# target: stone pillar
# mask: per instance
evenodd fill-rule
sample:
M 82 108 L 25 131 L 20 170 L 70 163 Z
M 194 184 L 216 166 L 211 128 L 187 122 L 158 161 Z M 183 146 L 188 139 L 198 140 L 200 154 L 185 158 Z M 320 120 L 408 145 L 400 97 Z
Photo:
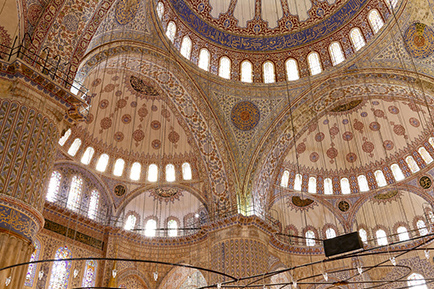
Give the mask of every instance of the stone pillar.
M 212 233 L 211 257 L 213 269 L 230 275 L 237 278 L 262 274 L 268 270 L 268 260 L 269 254 L 268 249 L 269 235 L 257 227 L 252 225 L 242 224 L 245 222 L 241 222 Z M 230 281 L 222 277 L 216 277 L 212 282 L 219 282 Z M 242 282 L 231 285 L 241 285 L 246 284 L 246 282 Z
M 54 163 L 57 142 L 59 138 L 59 125 L 63 120 L 65 113 L 64 107 L 56 103 L 55 98 L 25 77 L 14 77 L 3 78 L 0 73 L 0 268 L 23 262 L 28 262 L 34 249 L 32 242 L 37 232 L 43 227 L 44 219 L 42 214 L 45 198 L 46 185 Z M 0 289 L 22 289 L 27 271 L 27 265 L 11 269 L 0 271 Z M 5 279 L 11 277 L 11 283 L 6 287 Z

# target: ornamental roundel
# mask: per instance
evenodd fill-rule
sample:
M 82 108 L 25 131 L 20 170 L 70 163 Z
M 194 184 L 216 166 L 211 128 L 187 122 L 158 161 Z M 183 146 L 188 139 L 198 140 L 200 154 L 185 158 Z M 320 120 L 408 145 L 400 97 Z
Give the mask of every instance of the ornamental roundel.
M 433 54 L 434 50 L 434 33 L 432 29 L 426 25 L 422 23 L 414 23 L 409 26 L 404 33 L 404 40 L 406 44 L 405 47 L 410 55 L 415 58 L 419 59 L 423 59 L 428 57 Z
M 126 191 L 126 187 L 124 185 L 120 184 L 119 184 L 114 187 L 114 192 L 116 196 L 120 197 L 124 195 Z
M 243 131 L 248 131 L 252 129 L 259 123 L 260 117 L 260 112 L 256 105 L 251 102 L 247 101 L 238 102 L 232 109 L 231 114 L 231 120 L 235 127 Z
M 427 176 L 422 176 L 419 181 L 420 186 L 424 189 L 429 189 L 432 185 L 432 180 Z
M 117 21 L 120 25 L 125 25 L 131 22 L 134 18 L 138 10 L 140 2 L 139 0 L 121 0 L 117 3 L 115 13 L 115 17 Z
M 342 200 L 344 201 L 340 201 L 338 204 L 338 207 L 340 211 L 345 212 L 349 210 L 350 206 L 350 204 L 346 201 Z

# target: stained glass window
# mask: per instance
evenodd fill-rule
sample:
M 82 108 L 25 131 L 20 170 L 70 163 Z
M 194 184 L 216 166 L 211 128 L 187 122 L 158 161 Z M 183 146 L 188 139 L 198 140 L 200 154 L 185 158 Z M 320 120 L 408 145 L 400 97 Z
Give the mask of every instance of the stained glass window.
M 199 59 L 198 64 L 199 68 L 200 68 L 206 71 L 209 71 L 210 59 L 210 54 L 208 50 L 204 48 L 203 47 L 200 51 L 199 55 Z
M 252 83 L 253 81 L 253 68 L 251 62 L 247 61 L 249 60 L 244 60 L 241 64 L 241 81 L 243 82 Z
M 324 194 L 330 195 L 333 194 L 333 189 L 332 180 L 329 178 L 325 178 L 324 181 Z
M 288 183 L 290 174 L 289 171 L 285 170 L 282 175 L 281 182 L 281 186 L 286 188 L 288 187 Z
M 86 165 L 88 165 L 90 162 L 93 156 L 95 151 L 92 147 L 88 147 L 85 151 L 81 159 L 81 162 Z
M 170 21 L 167 26 L 166 35 L 171 42 L 173 42 L 175 38 L 176 32 L 176 24 L 172 21 Z
M 351 192 L 350 184 L 348 179 L 346 178 L 341 178 L 340 182 L 341 188 L 342 195 L 343 194 L 350 194 Z
M 68 150 L 68 154 L 72 156 L 75 156 L 77 152 L 81 145 L 82 141 L 78 138 L 76 138 Z
M 369 22 L 374 32 L 375 33 L 376 33 L 381 29 L 384 24 L 384 23 L 378 11 L 377 10 L 373 10 L 369 12 L 368 17 Z
M 178 234 L 178 223 L 177 221 L 172 219 L 173 220 L 169 220 L 167 225 L 169 230 L 168 231 L 168 236 L 171 237 L 176 237 Z
M 263 65 L 263 79 L 264 83 L 274 83 L 275 81 L 275 67 L 272 61 L 265 61 Z
M 58 262 L 53 262 L 50 280 L 48 289 L 66 289 L 68 286 L 69 277 L 71 265 L 71 261 L 56 261 Z M 68 259 L 73 257 L 70 251 L 67 246 L 58 248 L 56 252 L 55 257 L 56 260 Z
M 113 175 L 118 176 L 122 176 L 125 164 L 125 161 L 122 159 L 120 158 L 116 160 L 113 171 Z
M 95 285 L 96 274 L 97 264 L 94 260 L 87 260 L 85 266 L 84 274 L 82 283 L 82 287 L 94 287 Z
M 400 167 L 396 164 L 392 164 L 391 167 L 392 173 L 396 181 L 400 181 L 404 179 L 405 178 Z
M 420 236 L 424 236 L 428 234 L 428 230 L 426 226 L 424 221 L 422 220 L 418 220 L 416 224 L 419 231 Z
M 219 65 L 219 76 L 226 79 L 230 79 L 231 71 L 231 61 L 228 57 L 224 56 L 220 58 Z
M 378 246 L 381 246 L 388 245 L 388 243 L 387 236 L 385 231 L 381 229 L 380 229 L 376 231 L 376 237 Z
M 309 179 L 308 188 L 308 192 L 311 193 L 315 194 L 316 192 L 317 187 L 316 182 L 316 178 L 314 177 L 310 177 Z
M 399 236 L 399 241 L 405 241 L 410 239 L 409 234 L 407 230 L 404 226 L 401 226 L 397 228 L 398 238 Z
M 190 164 L 186 162 L 187 163 L 183 163 L 182 168 L 183 179 L 186 180 L 191 180 L 192 178 L 192 173 Z
M 384 174 L 382 170 L 378 170 L 374 172 L 374 174 L 377 184 L 379 187 L 383 187 L 387 185 L 387 182 L 385 178 Z
M 62 137 L 60 138 L 58 144 L 59 142 L 59 145 L 63 146 L 70 136 L 71 134 L 71 129 L 68 129 Z
M 192 42 L 190 38 L 188 36 L 184 36 L 182 40 L 180 51 L 181 55 L 183 55 L 185 58 L 190 59 L 192 46 Z
M 366 44 L 360 29 L 356 27 L 357 28 L 353 28 L 350 33 L 350 38 L 354 47 L 356 51 L 360 50 L 361 48 L 365 46 L 365 44 Z
M 145 236 L 150 237 L 155 237 L 156 233 L 157 224 L 156 220 L 152 219 L 149 219 L 146 224 L 145 227 Z
M 307 60 L 308 60 L 309 67 L 311 74 L 312 75 L 316 75 L 322 72 L 322 68 L 321 66 L 319 54 L 316 52 L 311 52 L 308 56 Z
M 359 188 L 361 192 L 365 192 L 369 191 L 369 187 L 368 182 L 365 175 L 360 175 L 357 177 L 358 181 Z
M 359 228 L 359 233 L 360 239 L 363 241 L 361 242 L 367 243 L 367 233 L 365 229 L 361 228 L 360 230 Z
M 416 162 L 412 156 L 409 156 L 405 158 L 405 160 L 412 173 L 418 172 L 420 169 Z
M 302 180 L 302 176 L 301 174 L 297 174 L 295 175 L 294 184 L 294 190 L 299 191 L 301 191 Z
M 315 246 L 316 243 L 315 238 L 315 233 L 311 230 L 307 230 L 309 231 L 306 231 L 305 235 L 306 245 L 309 246 Z
M 99 192 L 95 189 L 93 190 L 92 190 L 90 198 L 88 214 L 88 217 L 92 219 L 95 219 L 97 215 L 99 199 Z
M 158 168 L 156 164 L 150 164 L 148 170 L 148 181 L 151 182 L 156 182 L 158 178 Z
M 174 182 L 176 178 L 175 175 L 175 168 L 173 164 L 167 164 L 166 167 L 166 181 L 169 182 Z
M 407 283 L 410 289 L 428 289 L 427 285 L 426 287 L 426 282 L 424 278 L 421 274 L 416 273 L 412 273 L 407 279 L 408 280 Z
M 131 214 L 127 217 L 124 228 L 126 230 L 130 230 L 134 229 L 136 224 L 137 218 L 135 215 Z
M 297 61 L 294 59 L 290 58 L 285 62 L 287 78 L 289 81 L 298 80 L 299 78 L 299 73 Z
M 54 202 L 56 199 L 60 189 L 60 184 L 62 176 L 61 175 L 58 171 L 53 171 L 50 180 L 48 187 L 46 198 L 46 200 L 50 202 Z
M 82 178 L 78 176 L 73 176 L 69 192 L 67 203 L 67 208 L 76 211 L 80 208 L 81 195 L 83 182 Z
M 332 228 L 328 228 L 326 231 L 326 238 L 328 239 L 335 238 L 336 236 L 336 231 Z
M 31 287 L 33 286 L 34 276 L 35 278 L 37 264 L 29 264 L 27 274 L 26 272 L 25 286 Z M 35 249 L 30 258 L 29 262 L 38 261 L 39 259 L 40 250 L 41 246 L 39 241 L 36 238 L 34 241 L 34 245 Z
M 157 9 L 156 7 L 158 17 L 161 19 L 164 14 L 164 5 L 160 0 L 157 5 Z
M 430 164 L 433 160 L 433 159 L 426 149 L 424 148 L 426 147 L 420 147 L 418 150 L 418 151 L 422 158 L 425 162 L 425 163 Z
M 96 167 L 96 170 L 102 172 L 104 172 L 106 169 L 108 164 L 109 158 L 110 157 L 106 154 L 102 154 L 98 160 Z
M 345 59 L 341 46 L 338 42 L 334 42 L 329 46 L 329 50 L 332 62 L 334 66 L 337 65 L 345 60 Z
M 140 179 L 141 169 L 141 164 L 138 162 L 134 162 L 131 168 L 130 175 L 130 179 L 132 180 L 136 180 L 136 181 Z

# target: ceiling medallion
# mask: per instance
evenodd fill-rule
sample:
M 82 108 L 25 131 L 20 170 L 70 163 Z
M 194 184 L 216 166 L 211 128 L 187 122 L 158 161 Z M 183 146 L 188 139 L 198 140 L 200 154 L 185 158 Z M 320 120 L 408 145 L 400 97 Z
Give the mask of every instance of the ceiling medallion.
M 405 47 L 409 54 L 413 57 L 418 59 L 422 59 L 426 58 L 430 56 L 434 53 L 434 33 L 432 29 L 426 25 L 422 23 L 414 23 L 409 26 L 404 33 L 403 38 L 406 43 Z
M 231 114 L 231 120 L 235 127 L 239 129 L 244 131 L 248 131 L 254 128 L 259 123 L 260 117 L 260 111 L 256 105 L 249 101 L 241 101 L 236 104 L 232 109 Z
M 358 100 L 354 100 L 338 105 L 334 107 L 329 111 L 333 112 L 344 112 L 349 111 L 355 108 L 363 102 L 362 98 Z
M 126 191 L 126 187 L 124 185 L 120 184 L 119 184 L 115 186 L 114 191 L 115 195 L 119 197 L 123 196 L 124 195 Z
M 163 201 L 167 203 L 172 201 L 172 204 L 175 200 L 179 200 L 182 195 L 183 197 L 182 190 L 178 188 L 167 187 L 163 187 L 161 188 L 157 188 L 153 190 L 150 191 L 150 195 L 156 200 Z
M 432 184 L 432 180 L 427 176 L 422 176 L 419 180 L 419 182 L 420 186 L 424 189 L 428 189 L 430 188 Z
M 394 197 L 398 194 L 398 191 L 397 190 L 393 190 L 385 193 L 381 193 L 374 196 L 375 199 L 380 200 L 385 200 L 390 199 Z
M 344 201 L 340 201 L 338 204 L 338 207 L 340 211 L 345 212 L 349 210 L 350 209 L 350 205 L 347 201 L 343 200 Z
M 306 207 L 310 205 L 314 202 L 312 199 L 302 199 L 298 196 L 293 196 L 292 198 L 292 202 L 295 206 L 300 207 Z
M 131 76 L 130 79 L 130 83 L 133 89 L 137 92 L 145 96 L 159 96 L 159 92 L 152 86 L 146 83 L 145 82 L 145 81 L 137 77 L 133 76 Z

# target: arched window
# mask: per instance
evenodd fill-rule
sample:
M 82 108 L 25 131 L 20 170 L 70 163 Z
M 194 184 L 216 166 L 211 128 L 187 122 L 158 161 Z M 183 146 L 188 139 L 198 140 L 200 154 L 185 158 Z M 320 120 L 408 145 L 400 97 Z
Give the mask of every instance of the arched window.
M 357 179 L 358 179 L 358 182 L 359 188 L 361 192 L 365 192 L 369 191 L 369 187 L 368 182 L 365 175 L 359 175 Z
M 182 167 L 182 171 L 183 179 L 186 180 L 191 180 L 192 178 L 192 173 L 190 164 L 187 162 L 185 163 L 183 163 Z
M 253 68 L 251 62 L 247 61 L 249 60 L 244 60 L 241 64 L 241 81 L 243 82 L 252 83 L 253 81 Z
M 122 159 L 120 158 L 116 160 L 113 171 L 113 175 L 118 176 L 122 176 L 125 164 L 125 161 Z
M 434 138 L 432 137 L 431 136 L 428 140 L 428 141 L 433 148 L 434 148 Z
M 282 175 L 280 186 L 286 188 L 288 187 L 289 178 L 290 174 L 289 171 L 285 170 Z
M 307 58 L 311 75 L 316 75 L 322 72 L 322 68 L 321 66 L 319 54 L 316 52 L 311 52 L 308 56 Z
M 308 192 L 311 193 L 315 194 L 317 191 L 316 179 L 315 177 L 311 177 L 309 178 L 308 187 Z
M 106 169 L 108 164 L 109 158 L 110 157 L 106 154 L 102 154 L 99 159 L 96 166 L 96 170 L 102 172 L 104 172 Z
M 161 19 L 164 14 L 164 4 L 160 1 L 159 1 L 156 8 L 157 12 L 157 16 Z
M 381 229 L 380 229 L 376 231 L 376 237 L 378 246 L 381 246 L 388 245 L 388 243 L 387 236 L 385 231 Z
M 300 79 L 299 78 L 299 72 L 298 65 L 296 60 L 292 58 L 289 58 L 291 59 L 286 60 L 285 64 L 286 68 L 286 72 L 288 81 L 292 81 Z
M 198 65 L 199 67 L 200 68 L 206 71 L 209 71 L 210 59 L 210 55 L 209 51 L 205 48 L 200 49 Z
M 407 283 L 409 288 L 414 289 L 428 289 L 427 285 L 426 287 L 426 282 L 424 278 L 421 274 L 416 273 L 412 273 L 407 279 Z
M 332 180 L 329 178 L 325 178 L 324 181 L 324 194 L 330 195 L 333 194 L 333 189 Z
M 148 181 L 151 182 L 156 182 L 158 179 L 158 168 L 156 164 L 150 164 L 148 170 Z
M 171 42 L 173 42 L 175 38 L 176 32 L 176 26 L 175 22 L 171 21 L 170 21 L 167 26 L 166 35 Z
M 130 173 L 130 179 L 136 181 L 140 179 L 141 169 L 141 164 L 138 162 L 134 162 L 132 165 Z
M 348 179 L 346 178 L 341 178 L 340 182 L 341 188 L 342 195 L 343 194 L 350 194 L 351 192 L 350 184 Z
M 400 167 L 396 164 L 392 164 L 391 167 L 392 173 L 396 181 L 400 181 L 404 179 L 405 178 Z
M 231 71 L 231 61 L 228 57 L 224 56 L 220 58 L 219 63 L 219 76 L 226 79 L 230 79 Z
M 69 277 L 71 265 L 71 261 L 58 261 L 53 263 L 51 271 L 51 275 L 48 289 L 66 289 L 68 286 Z M 60 260 L 73 258 L 71 252 L 67 246 L 58 248 L 55 255 L 55 260 Z
M 166 177 L 166 181 L 169 182 L 174 182 L 176 179 L 175 172 L 175 168 L 173 164 L 167 164 L 166 167 L 166 173 L 165 171 Z
M 414 173 L 418 172 L 420 169 L 416 162 L 412 156 L 407 156 L 405 159 L 405 160 L 407 164 L 410 169 L 411 172 Z
M 168 236 L 171 237 L 176 237 L 178 234 L 178 224 L 176 220 L 171 219 L 171 220 L 168 221 L 167 226 L 169 230 L 168 231 Z
M 430 164 L 433 160 L 433 159 L 430 154 L 429 154 L 425 148 L 426 147 L 420 147 L 418 150 L 418 151 L 422 158 L 425 162 L 426 164 Z
M 384 23 L 378 11 L 377 10 L 373 10 L 369 12 L 368 17 L 369 22 L 374 32 L 375 33 L 376 33 L 381 29 L 384 24 Z
M 92 147 L 88 147 L 85 151 L 83 155 L 82 154 L 81 162 L 86 165 L 88 165 L 90 162 L 93 156 L 95 151 Z
M 34 264 L 29 264 L 27 274 L 26 272 L 25 286 L 31 287 L 33 286 L 34 276 L 35 278 L 37 264 L 33 263 Z M 38 261 L 41 247 L 40 243 L 36 238 L 34 241 L 34 245 L 35 249 L 30 258 L 29 262 L 31 262 Z
M 305 235 L 306 245 L 309 246 L 315 246 L 316 243 L 315 238 L 315 233 L 311 230 L 307 230 L 309 231 L 306 231 Z
M 378 170 L 374 172 L 374 174 L 378 187 L 383 187 L 387 185 L 387 182 L 385 178 L 384 174 L 382 170 Z
M 87 260 L 85 266 L 83 279 L 82 283 L 82 287 L 94 287 L 95 285 L 96 275 L 97 263 L 93 260 Z
M 361 242 L 367 243 L 367 233 L 365 229 L 361 228 L 359 229 L 359 233 L 360 239 L 363 241 Z
M 360 50 L 360 49 L 366 45 L 365 41 L 360 29 L 356 27 L 357 28 L 353 28 L 350 33 L 350 38 L 353 45 L 356 51 Z
M 53 171 L 50 180 L 48 187 L 46 198 L 46 200 L 50 202 L 54 202 L 56 199 L 60 189 L 60 184 L 62 176 L 61 175 L 58 171 Z
M 180 51 L 181 55 L 188 59 L 190 59 L 192 47 L 192 43 L 191 39 L 187 36 L 184 36 L 182 40 Z
M 77 152 L 80 147 L 82 142 L 81 139 L 77 138 L 73 141 L 73 142 L 69 149 L 68 150 L 68 154 L 72 156 L 75 156 Z
M 81 177 L 77 176 L 73 176 L 69 192 L 67 203 L 67 208 L 73 210 L 73 211 L 77 211 L 80 207 L 81 196 L 82 190 L 83 181 Z
M 90 198 L 88 214 L 88 217 L 91 219 L 95 219 L 97 215 L 98 210 L 99 198 L 99 192 L 95 189 L 91 191 Z
M 294 190 L 299 191 L 301 191 L 302 180 L 302 176 L 301 174 L 297 174 L 295 175 L 294 184 Z
M 263 63 L 263 79 L 264 83 L 274 83 L 275 81 L 275 68 L 274 63 L 270 61 L 267 61 Z
M 429 233 L 424 221 L 422 220 L 418 220 L 416 224 L 417 228 L 418 228 L 419 234 L 420 236 L 424 236 L 428 234 Z
M 335 238 L 336 236 L 336 231 L 332 228 L 328 228 L 326 231 L 326 238 L 328 239 Z
M 344 61 L 345 59 L 341 46 L 338 42 L 333 42 L 329 47 L 330 57 L 331 55 L 332 64 L 335 66 Z
M 401 226 L 397 228 L 397 230 L 399 241 L 405 241 L 410 239 L 409 234 L 406 228 L 407 227 Z
M 70 130 L 72 129 L 68 129 L 63 136 L 59 139 L 58 144 L 59 142 L 59 145 L 63 146 L 70 136 L 72 131 Z
M 124 227 L 125 230 L 133 230 L 135 228 L 137 220 L 137 217 L 135 215 L 131 214 L 127 217 Z
M 155 237 L 156 235 L 157 224 L 156 220 L 152 219 L 149 219 L 146 224 L 145 227 L 145 236 L 150 237 Z

